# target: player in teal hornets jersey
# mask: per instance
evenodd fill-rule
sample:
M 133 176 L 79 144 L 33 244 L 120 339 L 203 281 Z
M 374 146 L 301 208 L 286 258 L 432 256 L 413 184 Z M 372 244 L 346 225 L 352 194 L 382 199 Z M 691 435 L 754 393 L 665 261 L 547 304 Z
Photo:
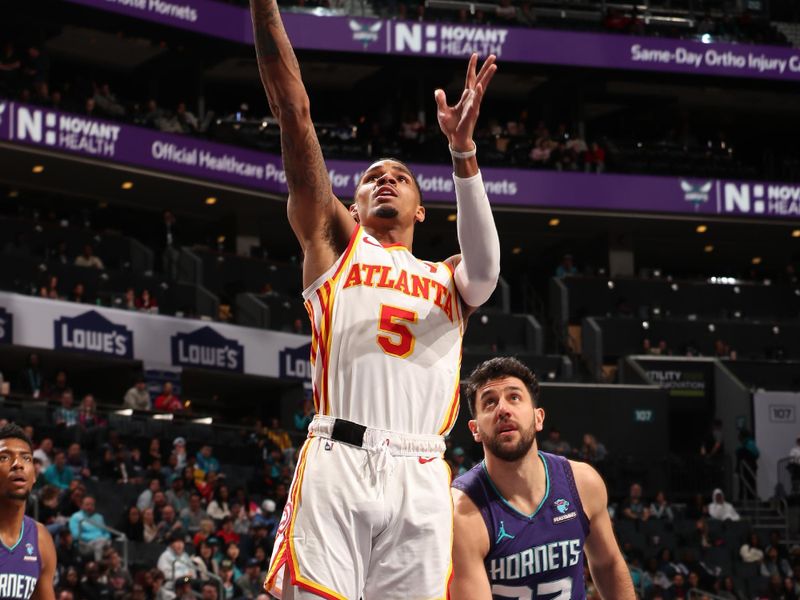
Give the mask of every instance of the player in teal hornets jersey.
M 31 442 L 20 427 L 12 424 L 0 428 L 0 600 L 55 600 L 53 582 L 56 560 L 56 553 L 52 539 L 45 527 L 24 514 L 27 501 L 36 479 L 33 463 Z
M 469 424 L 475 440 L 483 444 L 485 460 L 452 483 L 455 512 L 454 559 L 454 578 L 450 589 L 452 599 L 464 600 L 585 600 L 584 562 L 586 557 L 594 581 L 603 600 L 634 600 L 635 596 L 629 572 L 615 540 L 607 510 L 607 494 L 603 481 L 591 466 L 537 450 L 535 435 L 543 426 L 544 410 L 538 405 L 539 387 L 533 373 L 514 358 L 496 358 L 482 364 L 469 377 L 465 395 L 474 417 Z

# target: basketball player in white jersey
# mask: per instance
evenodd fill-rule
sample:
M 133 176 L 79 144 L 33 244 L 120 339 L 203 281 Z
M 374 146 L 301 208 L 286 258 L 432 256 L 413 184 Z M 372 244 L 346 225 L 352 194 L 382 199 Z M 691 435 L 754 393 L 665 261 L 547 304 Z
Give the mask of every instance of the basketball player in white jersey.
M 457 417 L 461 343 L 467 313 L 489 299 L 499 276 L 499 241 L 478 166 L 472 136 L 484 92 L 497 68 L 491 55 L 478 72 L 476 54 L 469 61 L 464 91 L 455 106 L 448 106 L 442 89 L 435 92 L 438 120 L 453 156 L 461 254 L 440 262 L 419 261 L 411 252 L 415 225 L 426 218 L 418 184 L 406 165 L 393 159 L 380 160 L 369 166 L 358 184 L 353 205 L 349 210 L 334 196 L 314 128 L 300 70 L 279 15 L 275 0 L 251 0 L 258 64 L 270 106 L 280 125 L 283 159 L 289 191 L 288 218 L 304 252 L 304 300 L 311 319 L 316 414 L 301 453 L 264 586 L 277 597 L 398 600 L 446 598 L 451 573 L 452 507 L 449 491 L 450 473 L 443 457 L 445 435 Z

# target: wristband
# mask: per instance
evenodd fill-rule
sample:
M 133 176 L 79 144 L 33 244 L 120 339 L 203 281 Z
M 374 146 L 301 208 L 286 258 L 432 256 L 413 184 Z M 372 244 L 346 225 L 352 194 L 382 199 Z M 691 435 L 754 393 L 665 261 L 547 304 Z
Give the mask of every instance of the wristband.
M 473 141 L 473 149 L 469 151 L 464 152 L 460 152 L 455 150 L 450 145 L 449 148 L 450 152 L 453 158 L 460 159 L 466 159 L 471 157 L 476 156 L 477 150 L 477 146 Z

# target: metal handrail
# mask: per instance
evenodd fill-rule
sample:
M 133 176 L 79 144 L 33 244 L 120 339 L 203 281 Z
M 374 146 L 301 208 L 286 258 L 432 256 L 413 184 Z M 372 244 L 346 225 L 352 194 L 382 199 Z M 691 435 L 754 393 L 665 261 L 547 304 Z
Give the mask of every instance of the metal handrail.
M 749 496 L 753 498 L 752 502 L 753 502 L 755 510 L 755 518 L 757 522 L 760 516 L 761 508 L 761 503 L 755 486 L 748 483 L 750 481 L 756 482 L 756 473 L 745 461 L 739 461 L 739 485 L 744 487 Z M 748 500 L 743 502 L 746 506 L 752 500 Z M 743 473 L 748 474 L 747 478 L 741 476 Z M 741 497 L 741 488 L 739 494 Z
M 123 565 L 127 570 L 128 567 L 129 541 L 126 534 L 109 526 L 95 522 L 88 518 L 84 517 L 78 521 L 79 529 L 79 534 L 82 524 L 86 522 L 90 523 L 92 526 L 105 531 L 116 537 L 116 541 L 121 542 L 123 550 Z
M 224 585 L 222 579 L 217 575 L 207 569 L 203 563 L 202 568 L 203 574 L 207 576 L 216 583 L 218 590 L 218 598 L 224 598 Z M 194 562 L 191 558 L 186 559 L 182 556 L 178 556 L 172 563 L 172 572 L 174 577 L 175 569 L 175 564 L 179 562 L 184 565 L 189 566 L 196 572 L 198 569 L 198 564 Z

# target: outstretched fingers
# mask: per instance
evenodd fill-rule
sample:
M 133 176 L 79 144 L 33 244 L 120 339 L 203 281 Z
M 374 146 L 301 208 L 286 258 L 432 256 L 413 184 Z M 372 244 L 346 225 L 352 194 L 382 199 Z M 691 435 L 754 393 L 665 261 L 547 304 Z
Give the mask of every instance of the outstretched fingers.
M 476 72 L 478 56 L 477 53 L 473 53 L 470 58 L 467 69 L 467 73 L 465 83 L 465 89 L 472 89 L 476 82 Z
M 494 74 L 497 70 L 496 61 L 496 55 L 490 55 L 483 64 L 476 78 L 476 84 L 482 84 L 484 89 L 485 90 Z

